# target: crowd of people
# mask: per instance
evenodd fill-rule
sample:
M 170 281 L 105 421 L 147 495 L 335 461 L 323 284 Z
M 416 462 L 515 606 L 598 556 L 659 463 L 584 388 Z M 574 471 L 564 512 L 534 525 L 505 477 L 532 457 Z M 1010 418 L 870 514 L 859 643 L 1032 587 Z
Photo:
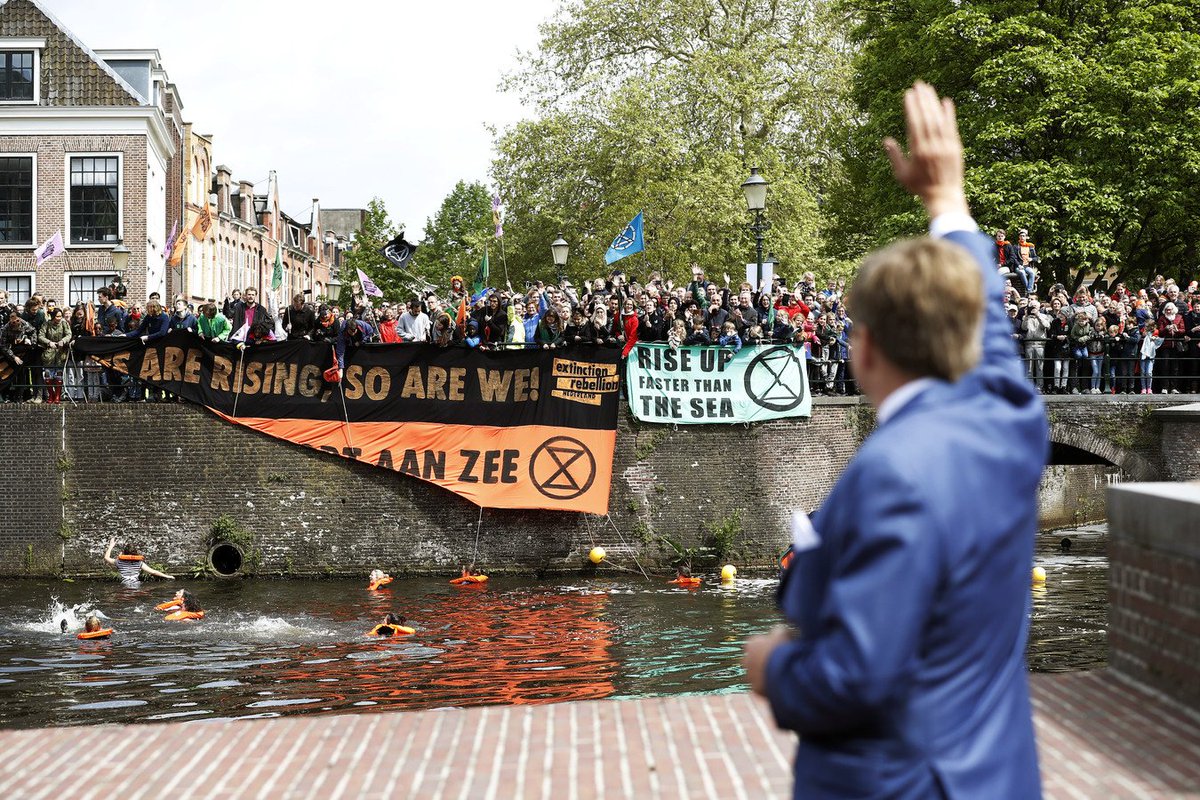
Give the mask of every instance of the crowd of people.
M 523 291 L 494 287 L 472 294 L 461 275 L 453 277 L 445 293 L 431 290 L 412 296 L 406 303 L 370 302 L 357 283 L 349 306 L 310 302 L 307 294 L 298 294 L 275 314 L 264 305 L 253 287 L 196 306 L 177 296 L 169 309 L 155 292 L 144 303 L 128 302 L 117 285 L 99 289 L 95 301 L 65 309 L 35 293 L 19 308 L 0 290 L 0 356 L 17 374 L 3 401 L 61 402 L 63 398 L 125 402 L 167 399 L 171 396 L 91 361 L 72 357 L 71 343 L 85 336 L 125 336 L 149 342 L 181 329 L 209 341 L 237 341 L 250 345 L 284 339 L 329 343 L 343 365 L 347 350 L 368 342 L 428 342 L 441 347 L 554 349 L 583 344 L 620 348 L 626 356 L 637 342 L 730 348 L 782 343 L 804 349 L 813 394 L 857 394 L 851 366 L 852 320 L 844 300 L 845 281 L 827 281 L 822 289 L 810 271 L 793 284 L 778 276 L 756 289 L 749 281 L 732 285 L 726 273 L 718 283 L 693 263 L 690 281 L 681 286 L 653 271 L 643 283 L 619 270 L 575 288 L 568 279 L 556 284 L 528 283 Z M 1194 281 L 1184 290 L 1162 275 L 1137 292 L 1120 283 L 1110 291 L 1076 290 L 1073 294 L 1057 283 L 1041 298 L 1037 290 L 1037 253 L 1024 230 L 1012 244 L 997 230 L 997 265 L 1007 278 L 1005 299 L 1016 345 L 1026 363 L 1028 377 L 1045 393 L 1179 393 L 1200 390 L 1200 291 Z

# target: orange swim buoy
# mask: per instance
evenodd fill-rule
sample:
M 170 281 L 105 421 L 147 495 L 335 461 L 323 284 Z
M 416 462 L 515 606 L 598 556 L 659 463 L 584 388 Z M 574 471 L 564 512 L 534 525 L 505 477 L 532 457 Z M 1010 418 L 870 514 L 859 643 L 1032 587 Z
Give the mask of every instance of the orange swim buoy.
M 118 560 L 125 561 L 144 561 L 144 556 L 140 555 L 134 555 L 120 554 L 118 556 Z
M 181 609 L 165 616 L 163 621 L 177 621 L 198 620 L 203 619 L 205 615 L 205 611 L 186 611 Z
M 687 588 L 697 588 L 701 583 L 701 579 L 697 577 L 689 577 L 679 576 L 667 583 L 678 585 Z
M 386 577 L 376 580 L 370 582 L 367 589 L 373 591 L 383 586 L 392 582 L 394 579 L 390 576 L 386 576 Z
M 457 578 L 452 579 L 448 582 L 453 585 L 463 586 L 483 584 L 488 581 L 488 576 L 484 575 L 464 575 Z
M 173 599 L 156 605 L 154 609 L 161 611 L 168 611 L 182 608 L 182 601 L 177 599 Z
M 77 634 L 77 639 L 84 640 L 88 640 L 109 638 L 113 634 L 113 629 L 101 629 L 89 632 L 85 631 Z
M 381 624 L 376 626 L 365 635 L 371 637 L 390 637 L 400 635 L 411 635 L 416 633 L 415 629 L 407 626 L 386 624 Z

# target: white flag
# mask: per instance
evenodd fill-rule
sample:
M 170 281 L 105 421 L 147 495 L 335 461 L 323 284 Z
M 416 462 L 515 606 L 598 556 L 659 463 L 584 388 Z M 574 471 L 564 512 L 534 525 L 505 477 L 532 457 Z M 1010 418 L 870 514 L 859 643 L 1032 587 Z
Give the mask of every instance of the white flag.
M 44 262 L 53 258 L 59 255 L 65 250 L 64 246 L 61 231 L 60 229 L 35 252 L 36 265 L 40 267 Z
M 250 326 L 249 321 L 248 321 L 231 336 L 229 341 L 244 342 L 247 338 Z

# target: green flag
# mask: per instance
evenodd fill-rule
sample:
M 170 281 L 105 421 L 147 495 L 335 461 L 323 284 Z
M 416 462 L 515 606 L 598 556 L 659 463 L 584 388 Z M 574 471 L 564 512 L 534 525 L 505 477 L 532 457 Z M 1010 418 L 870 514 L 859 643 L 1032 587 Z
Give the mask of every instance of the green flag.
M 489 263 L 486 248 L 473 283 L 473 294 L 478 295 L 487 286 L 489 277 Z
M 283 285 L 283 280 L 282 243 L 277 248 L 271 282 L 271 286 L 272 290 L 277 290 Z

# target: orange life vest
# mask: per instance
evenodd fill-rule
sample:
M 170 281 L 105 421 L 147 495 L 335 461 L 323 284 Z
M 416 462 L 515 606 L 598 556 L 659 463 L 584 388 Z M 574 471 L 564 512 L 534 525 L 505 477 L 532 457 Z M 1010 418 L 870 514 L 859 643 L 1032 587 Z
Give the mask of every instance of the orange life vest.
M 789 567 L 793 559 L 794 553 L 790 548 L 782 557 L 780 560 L 780 566 L 781 570 L 787 570 Z
M 161 611 L 168 611 L 182 608 L 182 601 L 174 598 L 170 600 L 156 605 L 154 609 Z
M 701 579 L 697 577 L 691 577 L 679 576 L 668 583 L 691 588 L 698 587 L 701 583 Z
M 203 619 L 205 615 L 205 611 L 186 611 L 181 609 L 165 616 L 163 621 L 175 621 L 198 620 Z
M 87 631 L 81 632 L 77 634 L 77 639 L 83 640 L 100 639 L 108 638 L 112 635 L 113 631 L 112 629 L 97 629 L 99 630 L 89 632 Z
M 390 637 L 400 635 L 411 635 L 416 633 L 415 629 L 410 627 L 385 623 L 376 626 L 365 635 L 376 637 Z
M 144 556 L 140 555 L 134 555 L 122 554 L 118 556 L 118 560 L 125 561 L 144 561 Z
M 391 583 L 394 579 L 390 576 L 386 576 L 380 579 L 372 581 L 369 584 L 368 589 L 373 591 L 384 585 Z
M 453 585 L 463 585 L 482 584 L 488 582 L 488 576 L 484 575 L 463 575 L 448 582 Z

